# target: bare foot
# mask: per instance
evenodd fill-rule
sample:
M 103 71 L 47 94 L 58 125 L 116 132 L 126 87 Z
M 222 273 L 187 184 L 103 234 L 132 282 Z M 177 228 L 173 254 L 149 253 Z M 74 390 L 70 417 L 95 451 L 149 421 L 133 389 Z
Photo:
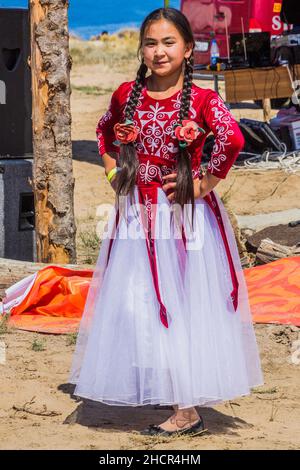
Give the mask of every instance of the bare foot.
M 200 418 L 195 408 L 191 408 L 189 409 L 179 410 L 165 421 L 159 425 L 163 429 L 167 431 L 175 431 L 184 429 L 190 427 L 196 423 Z

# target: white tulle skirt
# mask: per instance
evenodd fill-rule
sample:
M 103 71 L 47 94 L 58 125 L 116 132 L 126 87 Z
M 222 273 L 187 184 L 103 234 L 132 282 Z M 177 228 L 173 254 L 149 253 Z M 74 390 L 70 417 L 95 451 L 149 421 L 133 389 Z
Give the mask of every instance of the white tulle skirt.
M 74 395 L 113 405 L 136 406 L 150 404 L 168 405 L 177 404 L 181 409 L 199 405 L 208 406 L 249 394 L 251 388 L 263 384 L 263 379 L 248 299 L 248 294 L 234 235 L 226 210 L 218 194 L 214 191 L 219 204 L 239 284 L 238 310 L 234 311 L 230 297 L 232 287 L 230 273 L 223 241 L 214 214 L 203 198 L 196 199 L 195 222 L 196 241 L 190 238 L 185 252 L 182 239 L 176 236 L 176 227 L 171 218 L 170 204 L 163 190 L 158 187 L 158 207 L 164 208 L 157 217 L 155 243 L 160 293 L 170 319 L 168 329 L 162 324 L 159 314 L 159 305 L 153 283 L 145 239 L 141 237 L 114 237 L 108 264 L 106 264 L 115 215 L 111 213 L 107 228 L 107 236 L 103 239 L 80 326 L 69 378 L 70 383 L 76 384 Z M 126 232 L 127 217 L 121 217 L 118 228 L 118 233 Z M 135 201 L 138 202 L 138 194 L 135 186 Z M 130 208 L 129 196 L 124 199 Z

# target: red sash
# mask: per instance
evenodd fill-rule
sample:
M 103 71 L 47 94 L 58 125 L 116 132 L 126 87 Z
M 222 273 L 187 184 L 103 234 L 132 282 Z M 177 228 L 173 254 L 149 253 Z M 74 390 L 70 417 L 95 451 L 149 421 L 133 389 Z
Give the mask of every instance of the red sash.
M 137 185 L 142 223 L 144 229 L 148 256 L 152 275 L 153 283 L 160 308 L 160 318 L 163 325 L 168 328 L 170 317 L 162 300 L 160 293 L 157 266 L 155 246 L 154 240 L 158 189 L 164 184 L 164 180 L 162 180 L 162 176 L 176 171 L 175 163 L 162 158 L 143 155 L 139 155 L 139 167 L 137 175 Z M 215 216 L 220 230 L 226 252 L 232 280 L 233 289 L 231 293 L 231 297 L 235 312 L 238 305 L 238 282 L 221 214 L 218 202 L 212 190 L 204 199 L 208 204 Z M 119 210 L 117 210 L 113 236 L 110 241 L 107 260 L 108 263 L 110 255 L 112 244 L 119 222 Z M 182 235 L 185 248 L 186 246 L 186 237 L 182 226 Z

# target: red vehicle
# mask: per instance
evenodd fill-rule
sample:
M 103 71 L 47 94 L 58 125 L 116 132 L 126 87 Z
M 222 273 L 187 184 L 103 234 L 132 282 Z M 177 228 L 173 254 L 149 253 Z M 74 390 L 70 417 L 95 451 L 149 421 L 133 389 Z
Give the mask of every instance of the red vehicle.
M 282 23 L 280 19 L 280 15 L 282 0 L 181 0 L 181 11 L 186 15 L 190 22 L 196 40 L 195 55 L 195 64 L 207 64 L 210 60 L 210 56 L 209 51 L 210 47 L 211 33 L 214 32 L 220 51 L 220 57 L 227 57 L 226 26 L 227 21 L 228 34 L 245 32 L 270 32 L 272 35 L 280 35 L 287 26 Z

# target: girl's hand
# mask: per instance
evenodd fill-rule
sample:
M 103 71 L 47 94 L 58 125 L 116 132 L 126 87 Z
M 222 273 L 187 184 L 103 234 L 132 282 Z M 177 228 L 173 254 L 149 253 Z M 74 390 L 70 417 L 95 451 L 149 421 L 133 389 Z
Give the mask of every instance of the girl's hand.
M 172 190 L 167 196 L 167 197 L 170 202 L 174 200 L 175 196 L 176 184 L 177 173 L 172 173 L 162 177 L 164 183 L 162 187 L 163 191 L 167 193 L 170 189 Z
M 221 179 L 209 173 L 207 173 L 200 179 L 197 178 L 193 180 L 194 188 L 194 197 L 195 199 L 200 197 L 203 198 L 217 185 L 220 180 Z M 167 197 L 169 201 L 173 201 L 175 197 L 177 173 L 172 173 L 167 175 L 163 176 L 163 180 L 165 181 L 164 185 L 162 186 L 163 190 L 167 193 L 167 191 L 172 190 Z
M 173 189 L 175 191 L 173 191 L 166 197 L 170 200 L 168 201 L 173 201 L 175 197 L 176 183 L 177 173 L 173 173 L 168 175 L 163 176 L 163 180 L 165 181 L 164 185 L 162 186 L 164 191 L 166 192 Z M 194 196 L 195 198 L 204 197 L 210 192 L 210 190 L 207 185 L 207 181 L 201 182 L 204 180 L 195 179 L 193 180 L 194 188 Z

